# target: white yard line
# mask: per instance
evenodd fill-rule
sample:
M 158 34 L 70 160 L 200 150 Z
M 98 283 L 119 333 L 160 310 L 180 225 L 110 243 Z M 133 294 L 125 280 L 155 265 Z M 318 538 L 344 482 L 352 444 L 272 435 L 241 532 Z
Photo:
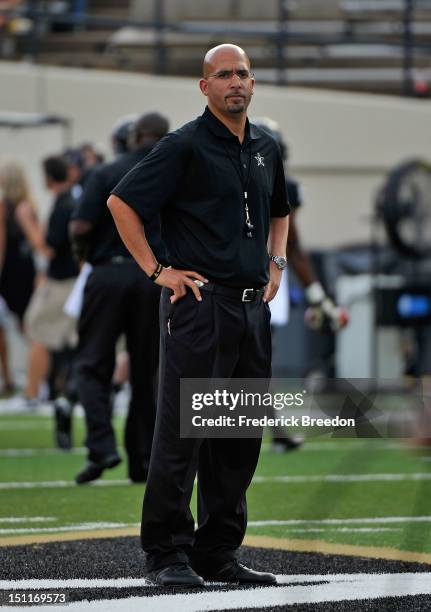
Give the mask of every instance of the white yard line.
M 28 457 L 39 456 L 62 455 L 72 455 L 77 454 L 81 455 L 86 453 L 87 449 L 83 447 L 74 448 L 67 452 L 63 450 L 55 448 L 47 448 L 35 449 L 31 448 L 15 449 L 0 449 L 0 457 Z
M 148 607 L 153 612 L 177 612 L 182 609 L 192 612 L 241 608 L 263 610 L 268 607 L 309 603 L 333 602 L 347 600 L 351 601 L 387 597 L 398 597 L 431 594 L 431 573 L 407 573 L 403 574 L 362 574 L 277 576 L 280 586 L 271 587 L 209 592 L 203 588 L 196 592 L 119 599 L 83 601 L 68 604 L 70 610 L 89 611 L 140 612 Z M 0 588 L 21 590 L 26 588 L 51 589 L 60 590 L 66 588 L 89 588 L 88 581 L 36 581 L 0 582 Z M 137 586 L 150 586 L 143 580 L 122 579 L 124 580 L 100 581 L 96 588 L 113 588 Z M 64 606 L 32 606 L 40 612 L 64 612 Z M 13 609 L 27 610 L 29 608 L 18 608 L 13 605 Z
M 252 482 L 257 484 L 264 483 L 286 483 L 305 484 L 315 482 L 342 483 L 347 482 L 351 482 L 418 481 L 426 481 L 431 480 L 431 473 L 406 473 L 402 474 L 392 473 L 384 473 L 382 474 L 334 474 L 312 475 L 267 476 L 255 476 Z M 10 482 L 4 481 L 0 483 L 0 489 L 36 489 L 53 488 L 76 487 L 74 481 L 60 480 L 62 481 Z M 91 486 L 121 486 L 132 485 L 129 480 L 98 480 L 91 484 Z
M 48 528 L 49 527 L 31 528 L 0 528 L 0 535 L 11 535 L 33 533 L 57 533 L 64 532 L 87 531 L 95 530 L 114 529 L 133 527 L 139 528 L 140 524 L 134 523 L 103 522 L 90 522 L 88 523 L 84 523 Z
M 338 525 L 361 524 L 377 524 L 394 523 L 431 522 L 431 516 L 403 516 L 399 517 L 388 517 L 356 518 L 334 519 L 336 518 L 326 519 L 309 519 L 272 520 L 258 521 L 248 521 L 248 526 L 253 526 L 286 525 L 288 526 L 314 524 L 321 525 Z
M 51 481 L 29 482 L 24 481 L 22 482 L 0 482 L 0 489 L 34 489 L 57 488 L 62 488 L 77 487 L 76 483 L 72 480 L 63 480 L 61 481 Z M 98 480 L 86 486 L 96 486 L 100 487 L 115 486 L 131 486 L 131 480 L 119 480 Z
M 56 517 L 48 517 L 0 517 L 0 523 L 16 523 L 37 522 L 50 522 L 58 520 Z
M 255 476 L 252 483 L 265 483 L 269 482 L 292 483 L 330 482 L 333 483 L 356 482 L 381 481 L 431 480 L 431 473 L 380 473 L 376 474 L 334 474 L 312 475 L 297 475 L 275 476 Z
M 135 528 L 139 531 L 140 523 L 125 523 L 94 522 L 48 528 L 43 527 L 13 528 L 0 528 L 0 535 L 39 534 L 46 533 L 75 532 L 93 530 L 100 530 L 126 528 Z M 378 532 L 401 531 L 401 528 L 369 527 L 327 527 L 323 528 L 315 527 L 292 527 L 285 530 L 292 533 L 315 533 L 344 532 L 348 533 L 357 532 L 369 532 L 373 533 Z M 249 522 L 248 527 L 262 527 L 267 525 L 254 525 Z
M 389 443 L 379 446 L 366 444 L 362 445 L 354 445 L 347 443 L 311 443 L 307 442 L 301 448 L 301 452 L 307 451 L 310 452 L 318 451 L 357 450 L 365 451 L 376 450 L 383 450 L 406 449 L 408 445 L 403 443 L 397 444 Z M 9 449 L 0 449 L 0 457 L 5 456 L 23 456 L 65 454 L 62 450 L 54 448 L 28 448 L 16 449 L 13 448 Z M 40 426 L 40 419 L 36 422 L 31 424 L 25 424 L 19 421 L 16 427 L 18 429 L 34 429 Z M 85 454 L 88 450 L 84 447 L 76 447 L 67 452 L 67 454 Z M 6 428 L 6 422 L 1 423 L 0 429 L 14 430 L 15 425 L 12 427 L 9 420 Z M 269 452 L 270 445 L 266 443 L 262 445 L 262 449 Z M 431 461 L 431 457 L 421 457 L 421 461 Z M 52 427 L 52 424 L 45 423 L 44 427 Z
M 431 517 L 425 516 L 423 517 L 391 517 L 369 518 L 333 519 L 315 519 L 265 520 L 248 522 L 248 527 L 254 527 L 283 526 L 288 527 L 287 531 L 292 532 L 370 532 L 399 531 L 401 527 L 366 527 L 367 524 L 388 524 L 425 523 L 431 522 Z M 140 523 L 98 522 L 90 522 L 54 527 L 38 527 L 0 528 L 0 535 L 11 535 L 31 533 L 54 533 L 80 531 L 128 528 L 139 528 Z M 58 520 L 54 517 L 13 517 L 9 518 L 0 518 L 0 523 L 44 522 Z M 348 525 L 361 525 L 359 528 Z
M 316 528 L 307 528 L 293 527 L 285 530 L 286 533 L 337 533 L 341 532 L 348 533 L 371 533 L 390 532 L 401 531 L 401 528 L 370 527 L 366 528 L 352 527 L 338 527 Z
M 4 590 L 13 589 L 17 590 L 24 589 L 63 589 L 68 588 L 79 589 L 98 588 L 102 589 L 107 588 L 125 588 L 155 586 L 152 583 L 144 578 L 120 578 L 116 579 L 30 579 L 7 581 L 9 580 L 0 580 L 0 589 Z

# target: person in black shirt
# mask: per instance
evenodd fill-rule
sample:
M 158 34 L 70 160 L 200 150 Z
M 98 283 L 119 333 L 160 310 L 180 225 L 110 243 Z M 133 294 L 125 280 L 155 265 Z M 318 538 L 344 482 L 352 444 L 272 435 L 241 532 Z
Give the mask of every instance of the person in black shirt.
M 161 354 L 159 400 L 151 462 L 143 506 L 141 536 L 142 545 L 147 554 L 147 567 L 156 584 L 200 586 L 205 579 L 232 582 L 275 583 L 275 575 L 252 571 L 236 562 L 236 551 L 243 539 L 246 526 L 246 491 L 257 465 L 261 439 L 200 439 L 180 438 L 180 378 L 269 378 L 271 369 L 270 313 L 268 302 L 276 295 L 285 261 L 289 206 L 287 200 L 282 160 L 275 140 L 248 122 L 246 113 L 253 92 L 254 80 L 247 55 L 237 45 L 221 45 L 206 53 L 200 89 L 208 99 L 208 106 L 202 116 L 171 133 L 114 188 L 108 204 L 124 242 L 147 275 L 163 288 L 161 300 Z M 163 267 L 149 246 L 146 237 L 147 226 L 159 212 L 161 216 L 162 238 L 166 245 L 169 268 Z M 189 507 L 196 471 L 198 475 L 198 529 L 194 532 L 194 521 Z
M 131 397 L 125 429 L 125 446 L 128 458 L 128 471 L 130 479 L 135 482 L 144 482 L 147 477 L 154 427 L 156 404 L 155 386 L 158 363 L 159 332 L 158 315 L 160 288 L 151 282 L 132 258 L 120 238 L 106 204 L 110 192 L 126 173 L 148 154 L 156 142 L 169 131 L 168 119 L 157 113 L 148 113 L 137 119 L 131 131 L 132 150 L 110 163 L 97 167 L 88 179 L 71 228 L 80 256 L 92 265 L 93 269 L 87 281 L 79 324 L 78 369 L 79 396 L 86 414 L 88 462 L 75 479 L 79 485 L 99 478 L 104 469 L 113 467 L 120 462 L 111 420 L 111 382 L 115 364 L 116 343 L 121 334 L 125 334 L 130 366 Z M 147 227 L 148 239 L 159 260 L 166 261 L 160 237 L 160 224 L 157 218 Z

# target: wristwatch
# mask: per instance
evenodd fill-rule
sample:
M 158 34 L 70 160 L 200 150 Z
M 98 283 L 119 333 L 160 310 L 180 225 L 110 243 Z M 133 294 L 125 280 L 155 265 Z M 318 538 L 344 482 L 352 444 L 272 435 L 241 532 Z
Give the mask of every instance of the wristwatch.
M 287 261 L 286 257 L 283 256 L 271 255 L 270 260 L 274 262 L 280 271 L 285 269 L 287 265 Z

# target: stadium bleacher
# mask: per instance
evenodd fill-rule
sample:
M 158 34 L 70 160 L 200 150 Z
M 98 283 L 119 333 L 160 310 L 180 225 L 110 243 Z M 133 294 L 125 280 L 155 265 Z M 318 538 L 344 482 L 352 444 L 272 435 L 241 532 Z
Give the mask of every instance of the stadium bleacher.
M 115 69 L 193 76 L 199 71 L 203 53 L 210 46 L 234 40 L 250 51 L 258 78 L 266 82 L 318 87 L 399 94 L 404 91 L 403 79 L 406 61 L 406 4 L 404 0 L 342 0 L 330 3 L 311 3 L 298 0 L 290 3 L 283 22 L 269 9 L 267 19 L 257 19 L 252 10 L 238 9 L 239 3 L 231 2 L 229 12 L 223 2 L 216 18 L 214 9 L 206 16 L 206 2 L 199 3 L 200 8 L 191 10 L 185 1 L 180 19 L 168 10 L 157 28 L 154 20 L 161 17 L 153 8 L 144 14 L 137 12 L 130 0 L 110 1 L 91 0 L 88 4 L 88 20 L 63 32 L 48 26 L 38 27 L 37 60 L 44 64 Z M 410 60 L 412 81 L 429 81 L 431 76 L 431 1 L 422 0 L 414 4 L 415 8 L 411 15 L 410 38 L 414 45 Z M 26 36 L 17 35 L 13 59 L 28 56 L 30 33 Z

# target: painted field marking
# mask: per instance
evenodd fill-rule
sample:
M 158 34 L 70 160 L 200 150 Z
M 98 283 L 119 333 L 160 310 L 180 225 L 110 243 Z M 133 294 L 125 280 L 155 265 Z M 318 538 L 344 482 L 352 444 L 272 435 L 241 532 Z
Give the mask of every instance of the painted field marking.
M 76 447 L 66 452 L 60 449 L 54 448 L 22 448 L 0 449 L 0 457 L 20 457 L 44 455 L 61 455 L 86 454 L 88 450 L 84 447 Z M 313 445 L 308 444 L 301 448 L 301 452 L 306 451 L 311 452 L 325 450 L 331 451 L 342 450 L 359 450 L 363 451 L 378 450 L 393 450 L 394 448 L 403 449 L 407 449 L 406 445 L 400 445 L 392 447 L 387 446 L 383 447 L 365 446 L 356 447 L 345 445 L 339 445 L 341 446 L 327 444 Z M 420 461 L 431 461 L 431 457 L 421 457 Z M 3 423 L 0 427 L 3 428 Z M 327 446 L 330 448 L 325 448 Z M 122 450 L 120 446 L 120 451 Z
M 431 522 L 431 515 L 421 517 L 391 517 L 369 518 L 333 519 L 309 519 L 271 520 L 249 521 L 248 527 L 286 526 L 291 528 L 286 530 L 293 533 L 310 532 L 339 532 L 344 533 L 359 532 L 371 532 L 398 531 L 402 528 L 386 527 L 366 527 L 362 525 L 373 524 L 381 525 L 389 523 L 393 524 L 422 523 Z M 87 522 L 83 523 L 54 527 L 40 527 L 0 528 L 0 535 L 12 535 L 38 533 L 61 533 L 97 530 L 131 528 L 138 529 L 141 523 L 109 522 Z M 0 519 L 0 524 L 4 522 L 32 522 L 53 521 L 58 519 L 51 517 L 38 517 L 26 518 L 20 518 Z M 348 527 L 348 525 L 361 525 L 361 527 Z M 308 525 L 317 525 L 312 528 Z
M 39 456 L 62 455 L 64 456 L 77 454 L 80 455 L 86 454 L 87 449 L 83 447 L 78 447 L 66 452 L 63 450 L 55 448 L 48 448 L 34 449 L 30 448 L 16 449 L 0 449 L 0 457 L 28 457 Z
M 401 516 L 397 517 L 350 518 L 338 519 L 334 518 L 328 519 L 298 519 L 278 520 L 248 521 L 248 526 L 291 525 L 321 524 L 334 525 L 362 524 L 373 523 L 377 524 L 394 523 L 430 522 L 431 522 L 431 516 Z
M 306 484 L 314 482 L 342 483 L 349 482 L 374 482 L 423 481 L 431 480 L 431 473 L 383 473 L 378 474 L 328 474 L 318 475 L 262 476 L 255 476 L 252 481 L 254 484 L 269 483 L 285 483 Z M 4 481 L 0 483 L 0 489 L 36 489 L 53 488 L 76 487 L 75 481 L 60 480 L 62 481 L 46 481 L 32 482 L 34 481 L 10 482 Z M 128 480 L 118 479 L 116 480 L 98 480 L 86 486 L 130 486 L 132 483 Z
M 137 530 L 141 524 L 137 523 L 128 523 L 106 522 L 90 522 L 86 523 L 77 524 L 48 528 L 49 527 L 31 528 L 0 528 L 0 535 L 32 533 L 61 533 L 92 530 L 97 529 L 103 530 L 104 529 L 116 529 L 130 527 L 136 527 Z
M 0 517 L 0 523 L 16 523 L 37 522 L 49 522 L 58 520 L 56 517 L 39 517 Z
M 33 489 L 56 488 L 60 488 L 77 487 L 76 483 L 72 480 L 69 481 L 63 480 L 59 481 L 24 482 L 0 482 L 0 489 Z M 130 480 L 117 479 L 119 480 L 100 480 L 87 484 L 86 487 L 92 487 L 127 486 L 131 486 L 132 484 Z
M 109 529 L 134 528 L 137 530 L 140 528 L 140 523 L 121 523 L 97 522 L 95 523 L 85 523 L 72 525 L 61 527 L 46 528 L 42 527 L 38 528 L 0 528 L 0 535 L 12 535 L 38 533 L 60 533 L 86 531 L 92 529 L 100 530 Z M 400 531 L 402 528 L 368 527 L 328 527 L 324 528 L 312 527 L 309 528 L 295 527 L 285 530 L 293 533 L 312 532 L 322 532 L 326 533 L 333 532 L 371 532 Z M 256 526 L 249 523 L 250 527 Z
M 418 481 L 425 480 L 423 481 L 431 480 L 431 473 L 380 473 L 376 474 L 334 474 L 312 475 L 297 475 L 275 476 L 254 476 L 252 483 L 259 483 L 275 482 L 286 483 L 300 483 L 323 482 L 337 483 L 352 482 L 392 481 L 410 481 L 408 480 Z
M 345 444 L 341 443 L 337 444 L 327 443 L 307 443 L 301 448 L 301 452 L 328 451 L 340 451 L 344 450 L 357 451 L 367 451 L 374 450 L 379 451 L 384 450 L 405 449 L 408 447 L 404 444 L 385 444 L 380 446 L 374 445 L 361 445 Z M 4 449 L 0 449 L 0 456 L 27 456 L 40 455 L 65 454 L 62 450 L 55 448 L 8 448 Z M 85 454 L 88 450 L 84 447 L 74 447 L 67 454 Z M 262 445 L 262 450 L 269 452 L 270 445 L 266 443 Z M 426 461 L 430 461 L 431 457 L 422 457 L 421 460 Z M 38 428 L 39 422 L 31 425 L 31 428 Z M 0 419 L 1 425 L 0 429 L 5 429 L 4 424 Z M 18 424 L 18 428 L 22 429 L 23 422 Z M 9 426 L 8 431 L 14 428 Z
M 362 527 L 364 528 L 356 527 L 337 527 L 321 528 L 315 527 L 305 528 L 297 527 L 293 527 L 285 530 L 285 531 L 293 534 L 296 533 L 363 533 L 367 533 L 394 532 L 403 530 L 400 528 L 371 527 Z
M 142 612 L 143 606 L 150 606 L 152 612 L 176 612 L 180 609 L 195 612 L 206 610 L 222 610 L 240 608 L 263 610 L 268 607 L 308 603 L 367 600 L 385 597 L 399 597 L 431 594 L 431 573 L 399 573 L 395 574 L 350 574 L 328 575 L 277 575 L 279 586 L 244 589 L 233 589 L 225 591 L 206 591 L 204 587 L 196 592 L 161 595 L 104 600 L 82 601 L 67 604 L 69 608 L 81 611 L 97 611 Z M 0 581 L 0 589 L 42 589 L 89 588 L 89 584 L 84 581 L 50 580 L 32 581 Z M 148 582 L 142 580 L 124 579 L 108 581 L 100 581 L 100 586 L 92 588 L 122 588 L 121 583 L 128 586 L 149 587 Z M 32 606 L 40 612 L 63 612 L 64 606 Z M 77 581 L 81 586 L 74 586 Z

